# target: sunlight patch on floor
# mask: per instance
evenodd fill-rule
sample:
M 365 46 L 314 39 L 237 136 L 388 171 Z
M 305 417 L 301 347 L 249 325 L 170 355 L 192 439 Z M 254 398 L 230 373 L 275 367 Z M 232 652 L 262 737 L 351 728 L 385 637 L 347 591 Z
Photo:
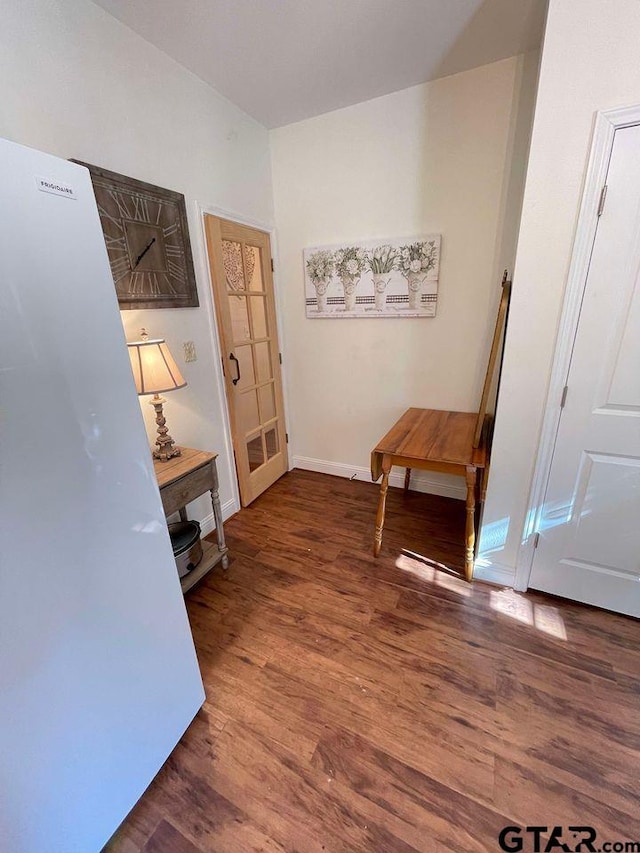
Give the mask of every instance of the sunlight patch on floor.
M 471 596 L 472 591 L 469 583 L 461 578 L 440 572 L 436 572 L 436 584 L 441 587 L 447 589 L 467 598 Z
M 567 634 L 564 621 L 558 608 L 554 606 L 535 603 L 525 594 L 517 592 L 509 587 L 499 590 L 491 590 L 489 599 L 491 609 L 502 615 L 556 639 L 567 641 Z M 449 590 L 464 598 L 470 598 L 473 594 L 473 585 L 468 583 L 456 572 L 444 564 L 408 550 L 403 550 L 396 560 L 395 564 L 397 568 L 414 576 L 425 583 L 432 584 Z
M 534 617 L 535 627 L 541 631 L 564 641 L 567 640 L 566 628 L 563 620 L 557 608 L 552 606 L 536 604 L 534 607 Z
M 533 613 L 533 605 L 529 600 L 510 589 L 504 589 L 499 591 L 492 590 L 490 593 L 490 605 L 493 610 L 519 622 L 533 627 L 534 622 Z
M 410 551 L 405 551 L 399 555 L 396 561 L 396 567 L 415 576 L 421 580 L 447 589 L 467 598 L 472 594 L 471 586 L 457 575 L 446 565 Z
M 492 590 L 490 594 L 490 605 L 493 610 L 512 619 L 560 640 L 567 641 L 567 635 L 564 622 L 557 607 L 534 603 L 524 595 L 516 592 L 511 589 L 504 589 L 499 591 Z

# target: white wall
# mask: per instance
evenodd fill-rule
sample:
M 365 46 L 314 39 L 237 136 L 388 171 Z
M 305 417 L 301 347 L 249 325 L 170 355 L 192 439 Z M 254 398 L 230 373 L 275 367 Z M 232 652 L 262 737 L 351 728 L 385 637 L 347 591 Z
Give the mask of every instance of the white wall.
M 516 566 L 540 432 L 559 319 L 596 111 L 640 103 L 640 4 L 635 0 L 551 0 L 541 65 L 540 79 L 523 207 L 500 403 L 498 409 L 491 472 L 481 543 L 481 574 L 510 582 Z
M 178 443 L 221 452 L 219 467 L 223 504 L 232 498 L 233 462 L 225 443 L 219 358 L 214 356 L 210 327 L 209 298 L 196 200 L 231 209 L 244 216 L 266 222 L 273 220 L 268 131 L 186 70 L 88 0 L 3 0 L 0 33 L 0 136 L 67 158 L 72 157 L 185 193 L 201 308 L 122 312 L 128 339 L 135 339 L 142 324 L 154 335 L 166 338 L 189 384 L 187 388 L 167 396 L 166 414 L 171 433 Z M 197 346 L 198 362 L 183 364 L 182 341 L 193 340 Z M 73 293 L 69 294 L 69 335 L 84 319 L 73 312 Z M 211 513 L 210 502 L 202 498 L 194 513 L 201 518 Z M 142 402 L 150 437 L 155 433 L 151 407 Z
M 478 407 L 503 270 L 513 262 L 538 59 L 537 54 L 512 58 L 271 131 L 272 168 L 279 251 L 277 277 L 284 305 L 293 460 L 296 465 L 367 479 L 370 450 L 408 406 L 472 411 Z M 313 320 L 305 318 L 302 249 L 307 246 L 360 239 L 399 237 L 441 231 L 443 240 L 438 314 L 435 319 Z M 424 487 L 446 494 L 461 495 L 465 492 L 458 479 L 433 475 Z

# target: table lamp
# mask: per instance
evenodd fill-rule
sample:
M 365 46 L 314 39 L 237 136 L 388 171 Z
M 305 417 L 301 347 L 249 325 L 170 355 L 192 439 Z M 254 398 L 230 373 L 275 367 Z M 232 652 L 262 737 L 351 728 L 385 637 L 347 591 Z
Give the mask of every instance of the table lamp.
M 186 382 L 182 376 L 170 352 L 164 339 L 149 339 L 146 330 L 141 329 L 141 340 L 127 344 L 133 374 L 138 395 L 154 394 L 149 402 L 155 409 L 158 436 L 153 454 L 154 459 L 166 461 L 181 454 L 180 449 L 169 434 L 163 411 L 163 405 L 166 401 L 160 394 L 175 390 L 186 386 Z

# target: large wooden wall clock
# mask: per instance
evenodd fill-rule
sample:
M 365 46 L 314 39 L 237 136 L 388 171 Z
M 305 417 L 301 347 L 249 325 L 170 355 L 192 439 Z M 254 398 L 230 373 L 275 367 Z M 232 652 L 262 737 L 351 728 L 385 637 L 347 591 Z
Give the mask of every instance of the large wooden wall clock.
M 187 223 L 185 200 L 182 194 L 159 187 L 79 161 L 73 161 L 89 168 L 120 308 L 125 309 L 194 307 L 199 305 Z

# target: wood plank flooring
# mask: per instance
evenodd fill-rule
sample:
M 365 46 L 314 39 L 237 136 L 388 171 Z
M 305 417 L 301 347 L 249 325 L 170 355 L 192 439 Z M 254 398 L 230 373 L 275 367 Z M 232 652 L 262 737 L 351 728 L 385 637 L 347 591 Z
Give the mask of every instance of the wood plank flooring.
M 593 825 L 601 840 L 640 839 L 637 802 L 640 743 L 640 640 L 637 621 L 538 594 L 523 595 L 478 583 L 471 585 L 417 557 L 422 554 L 458 572 L 463 566 L 464 503 L 390 488 L 382 555 L 375 561 L 371 554 L 377 487 L 296 469 L 226 525 L 232 563 L 227 575 L 212 573 L 186 597 L 208 700 L 138 805 L 106 848 L 112 853 L 247 853 L 251 851 L 426 851 L 496 851 L 498 832 L 506 825 Z

